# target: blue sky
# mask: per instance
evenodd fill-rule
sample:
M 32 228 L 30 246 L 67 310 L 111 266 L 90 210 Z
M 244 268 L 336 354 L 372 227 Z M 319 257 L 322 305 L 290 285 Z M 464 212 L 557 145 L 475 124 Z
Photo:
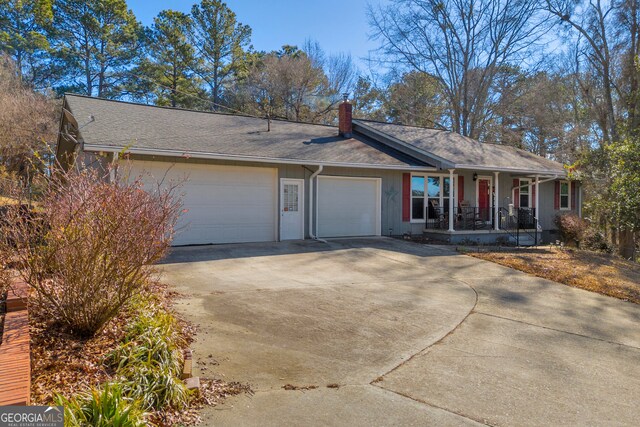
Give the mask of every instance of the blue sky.
M 362 59 L 368 57 L 369 51 L 376 48 L 376 43 L 368 39 L 369 28 L 366 13 L 368 2 L 378 4 L 379 0 L 227 0 L 227 4 L 237 15 L 239 21 L 250 26 L 253 30 L 253 45 L 255 49 L 269 51 L 278 49 L 284 44 L 301 45 L 306 38 L 317 40 L 327 53 L 350 53 L 360 67 L 366 67 Z M 184 0 L 128 0 L 128 5 L 145 25 L 150 25 L 153 19 L 161 10 L 170 9 L 188 12 L 196 1 Z

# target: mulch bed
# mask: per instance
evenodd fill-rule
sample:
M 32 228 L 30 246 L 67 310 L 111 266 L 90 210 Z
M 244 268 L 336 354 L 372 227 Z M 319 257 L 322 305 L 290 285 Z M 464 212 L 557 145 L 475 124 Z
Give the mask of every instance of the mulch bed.
M 114 350 L 124 337 L 128 323 L 132 316 L 131 312 L 125 311 L 108 323 L 100 333 L 89 339 L 81 339 L 69 334 L 48 319 L 38 315 L 38 310 L 32 310 L 30 318 L 32 373 L 32 403 L 38 405 L 46 405 L 51 404 L 56 393 L 69 397 L 88 390 L 110 380 L 114 374 L 103 362 L 106 354 Z M 228 396 L 252 391 L 248 386 L 238 383 L 229 383 L 213 379 L 201 379 L 201 387 L 199 396 L 188 410 L 177 412 L 166 411 L 152 414 L 151 421 L 158 425 L 194 424 L 200 421 L 198 410 L 207 405 L 218 405 Z M 171 302 L 178 294 L 169 291 L 165 285 L 153 283 L 145 291 L 161 296 L 161 300 L 178 320 L 187 343 L 191 343 L 196 332 L 194 326 L 179 317 L 170 307 Z
M 595 292 L 638 304 L 640 304 L 640 264 L 609 254 L 567 248 L 549 247 L 526 249 L 509 249 L 503 248 L 498 251 L 487 250 L 476 252 L 467 252 L 467 255 L 501 264 L 533 275 L 554 281 L 570 286 Z

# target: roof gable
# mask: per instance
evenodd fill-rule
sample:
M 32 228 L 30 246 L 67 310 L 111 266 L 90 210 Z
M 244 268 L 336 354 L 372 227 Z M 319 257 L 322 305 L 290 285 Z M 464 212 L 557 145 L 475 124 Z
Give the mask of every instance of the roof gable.
M 410 145 L 414 150 L 430 158 L 444 168 L 485 169 L 530 173 L 538 173 L 562 175 L 567 174 L 562 164 L 514 147 L 480 142 L 453 132 L 440 130 L 359 120 L 354 122 L 355 128 L 373 131 L 382 139 L 387 138 Z

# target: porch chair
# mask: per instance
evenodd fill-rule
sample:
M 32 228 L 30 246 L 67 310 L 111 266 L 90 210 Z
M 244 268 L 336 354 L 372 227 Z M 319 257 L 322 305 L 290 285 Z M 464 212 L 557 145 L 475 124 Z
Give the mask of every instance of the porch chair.
M 475 208 L 471 206 L 469 200 L 461 200 L 459 203 L 459 208 L 458 219 L 461 224 L 463 229 L 475 229 L 484 227 L 484 222 L 480 216 L 479 212 Z

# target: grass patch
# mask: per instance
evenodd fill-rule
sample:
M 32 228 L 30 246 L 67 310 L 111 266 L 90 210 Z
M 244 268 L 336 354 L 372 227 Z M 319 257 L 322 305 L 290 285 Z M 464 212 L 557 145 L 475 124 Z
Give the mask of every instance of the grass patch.
M 467 255 L 493 262 L 506 266 L 540 277 L 578 288 L 583 289 L 624 300 L 640 304 L 640 265 L 609 254 L 565 248 L 549 247 L 526 249 L 502 249 L 498 251 L 468 252 Z

